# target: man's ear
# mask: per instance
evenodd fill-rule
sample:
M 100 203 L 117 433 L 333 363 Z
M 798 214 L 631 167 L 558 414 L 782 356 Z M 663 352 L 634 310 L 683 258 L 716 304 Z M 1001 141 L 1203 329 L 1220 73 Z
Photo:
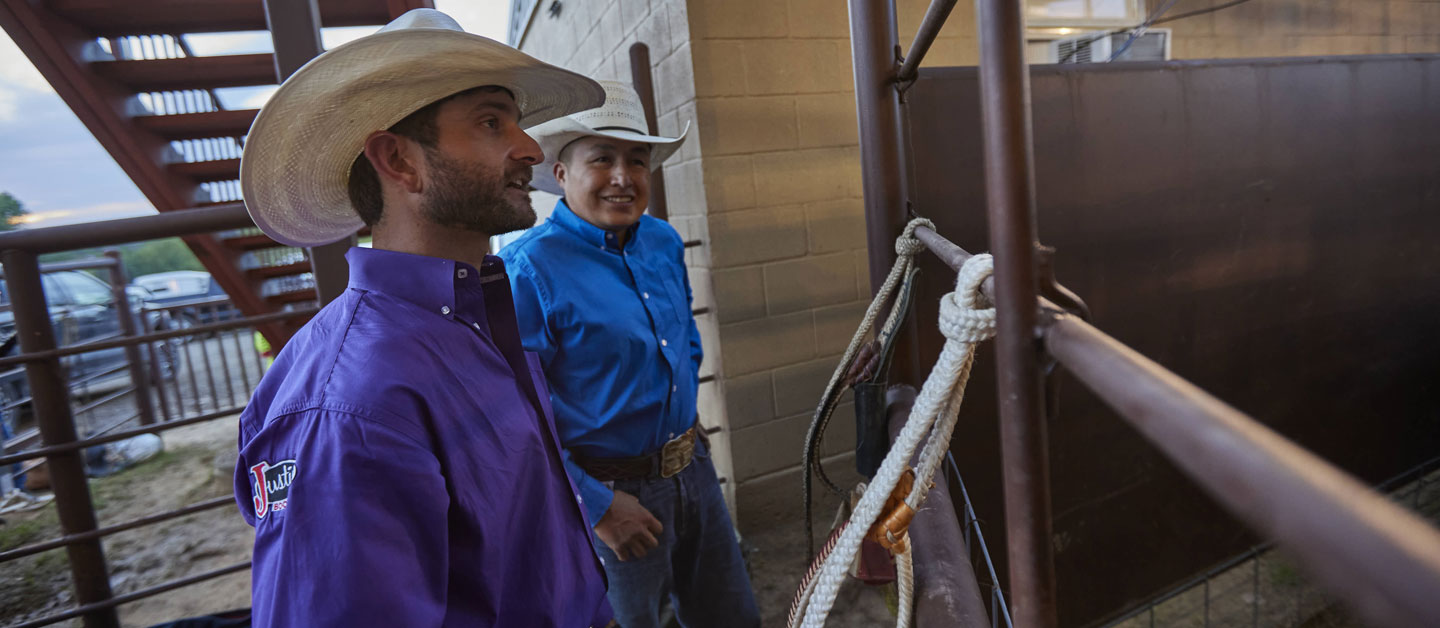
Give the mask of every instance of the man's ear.
M 557 183 L 563 188 L 567 173 L 565 163 L 557 160 L 554 164 L 552 173 Z
M 366 138 L 363 154 L 369 160 L 381 181 L 387 181 L 412 194 L 423 192 L 423 152 L 417 142 L 389 131 L 376 131 Z

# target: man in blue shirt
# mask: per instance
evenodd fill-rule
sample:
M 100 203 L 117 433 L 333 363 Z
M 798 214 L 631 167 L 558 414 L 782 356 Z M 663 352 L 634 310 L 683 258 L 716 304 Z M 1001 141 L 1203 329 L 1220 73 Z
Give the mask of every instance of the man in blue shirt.
M 313 247 L 354 233 L 363 222 L 373 228 L 373 249 L 351 248 L 349 288 L 294 335 L 265 376 L 240 419 L 235 491 L 242 514 L 255 529 L 252 576 L 253 617 L 256 626 L 598 627 L 611 621 L 602 568 L 589 541 L 589 524 L 565 468 L 540 362 L 522 348 L 504 263 L 487 254 L 488 235 L 526 227 L 535 221 L 527 192 L 532 167 L 543 155 L 521 126 L 596 105 L 604 98 L 598 84 L 464 31 L 445 15 L 425 9 L 409 12 L 377 34 L 326 52 L 289 78 L 256 118 L 242 157 L 242 189 L 255 223 L 278 242 Z
M 684 138 L 650 137 L 636 92 L 624 84 L 605 81 L 606 105 L 532 128 L 548 160 L 536 169 L 536 187 L 564 194 L 550 218 L 501 251 L 508 266 L 525 348 L 538 354 L 548 380 L 567 465 L 590 516 L 610 585 L 609 599 L 624 628 L 658 628 L 660 605 L 668 598 L 684 627 L 759 627 L 758 611 L 696 411 L 697 386 L 703 351 L 693 315 L 682 240 L 669 224 L 646 215 L 651 170 L 674 152 Z

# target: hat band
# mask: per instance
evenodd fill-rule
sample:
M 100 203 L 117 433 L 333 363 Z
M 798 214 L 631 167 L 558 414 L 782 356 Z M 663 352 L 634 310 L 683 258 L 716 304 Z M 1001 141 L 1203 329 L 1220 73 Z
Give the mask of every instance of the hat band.
M 648 133 L 634 129 L 635 128 L 620 126 L 604 126 L 602 127 L 595 127 L 591 130 L 598 131 L 626 131 L 642 135 L 648 135 Z

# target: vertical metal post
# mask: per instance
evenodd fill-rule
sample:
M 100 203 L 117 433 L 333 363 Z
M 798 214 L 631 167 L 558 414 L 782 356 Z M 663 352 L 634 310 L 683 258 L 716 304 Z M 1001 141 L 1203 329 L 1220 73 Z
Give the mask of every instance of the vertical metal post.
M 264 0 L 267 27 L 271 30 L 278 81 L 282 82 L 306 63 L 323 52 L 320 35 L 321 24 L 316 0 Z M 358 242 L 354 234 L 337 242 L 307 249 L 315 280 L 317 296 L 322 307 L 344 292 L 348 284 L 348 265 L 344 254 Z
M 906 201 L 908 197 L 903 128 L 899 96 L 894 83 L 899 61 L 895 0 L 849 0 L 849 10 L 862 176 L 869 257 L 869 270 L 872 290 L 878 290 L 895 261 L 894 243 L 907 221 Z M 919 384 L 916 379 L 918 353 L 912 313 L 908 324 L 903 326 L 892 364 L 895 382 Z
M 1019 626 L 1054 626 L 1057 622 L 1051 532 L 1048 458 L 1037 330 L 1037 275 L 1034 253 L 1036 242 L 1031 117 L 1028 72 L 1024 57 L 1023 3 L 1013 0 L 979 0 L 980 77 L 990 246 L 995 258 L 995 279 L 998 334 L 996 339 L 997 375 L 1009 570 L 1014 621 Z
M 148 370 L 141 356 L 140 346 L 130 345 L 124 348 L 134 391 L 135 402 L 141 425 L 148 425 L 154 423 L 154 409 L 151 394 L 151 383 Z M 115 306 L 122 334 L 128 337 L 137 336 L 136 319 L 130 307 L 126 286 L 128 282 L 118 250 L 110 250 L 103 253 L 115 262 L 109 267 L 109 274 Z
M 56 344 L 43 289 L 37 256 L 27 251 L 10 249 L 1 254 L 21 352 L 30 353 L 56 349 Z M 49 446 L 75 442 L 77 437 L 69 402 L 68 388 L 58 358 L 27 362 L 26 371 L 32 402 L 43 444 Z M 59 520 L 64 535 L 71 536 L 96 530 L 97 524 L 80 450 L 47 456 L 47 462 Z M 105 557 L 99 539 L 94 539 L 66 545 L 77 604 L 82 605 L 105 601 L 112 597 Z M 86 613 L 83 624 L 88 628 L 107 628 L 120 626 L 114 607 Z
M 633 86 L 640 98 L 646 119 L 649 135 L 659 135 L 656 101 L 653 86 L 651 62 L 647 43 L 638 42 L 630 46 L 629 53 Z M 650 187 L 649 214 L 662 220 L 668 220 L 668 208 L 662 169 L 654 169 L 651 176 Z

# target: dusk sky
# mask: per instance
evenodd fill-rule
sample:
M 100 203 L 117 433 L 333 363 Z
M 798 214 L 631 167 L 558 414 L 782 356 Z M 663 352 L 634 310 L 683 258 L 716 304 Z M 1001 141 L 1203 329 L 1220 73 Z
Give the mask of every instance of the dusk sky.
M 153 214 L 152 206 L 5 33 L 0 30 L 0 191 L 8 192 L 20 200 L 32 215 L 27 227 L 39 227 Z M 509 0 L 435 0 L 435 7 L 450 14 L 468 31 L 504 42 L 507 29 Z M 272 51 L 268 32 L 186 36 L 197 55 L 240 54 Z M 261 106 L 273 91 L 273 87 L 220 90 L 220 99 L 227 108 L 251 108 Z M 325 47 L 331 48 L 373 32 L 379 27 L 327 29 L 321 34 Z

